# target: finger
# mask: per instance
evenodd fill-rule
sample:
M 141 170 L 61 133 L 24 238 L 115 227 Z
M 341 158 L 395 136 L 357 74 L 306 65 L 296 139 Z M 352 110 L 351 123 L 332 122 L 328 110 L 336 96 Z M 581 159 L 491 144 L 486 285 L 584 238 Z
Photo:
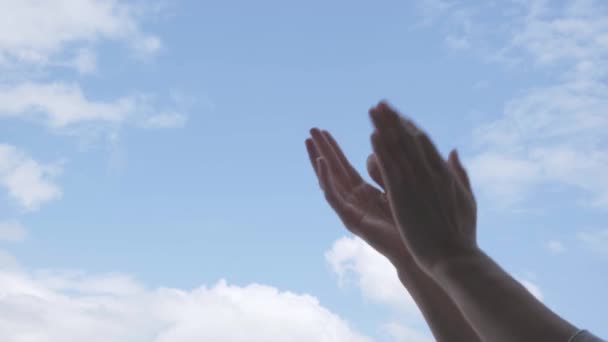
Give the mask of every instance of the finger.
M 469 192 L 472 193 L 472 189 L 468 175 L 461 163 L 457 150 L 453 149 L 449 154 L 448 161 L 452 168 L 455 172 L 458 178 Z
M 413 135 L 417 135 L 421 133 L 421 131 L 413 122 L 413 121 L 402 116 L 399 117 L 399 118 L 402 125 L 410 131 Z
M 412 120 L 401 117 L 401 121 L 402 125 L 408 129 L 414 136 L 418 143 L 421 150 L 422 150 L 425 160 L 428 164 L 433 170 L 441 170 L 445 169 L 445 162 L 442 157 L 435 145 L 426 133 L 415 124 Z
M 420 132 L 414 124 L 405 119 L 385 103 L 381 102 L 370 114 L 372 117 L 376 117 L 376 126 L 379 134 L 385 136 L 385 140 L 391 145 L 391 149 L 395 158 L 402 159 L 407 163 L 412 173 L 412 177 L 414 177 L 421 183 L 428 183 L 433 180 L 429 177 L 429 166 L 418 138 Z
M 319 154 L 316 148 L 312 139 L 308 137 L 305 141 L 306 146 L 309 158 L 314 171 L 317 175 L 318 178 L 319 174 L 316 160 L 319 156 Z
M 416 140 L 419 131 L 414 124 L 399 114 L 386 103 L 381 101 L 376 108 L 371 112 L 372 117 L 376 117 L 375 121 L 376 127 L 379 133 L 386 136 L 390 142 L 400 146 L 400 147 L 408 156 L 413 165 L 419 162 L 423 159 Z
M 378 132 L 382 134 L 389 136 L 394 139 L 398 138 L 400 134 L 399 128 L 401 128 L 399 116 L 395 111 L 391 110 L 389 106 L 385 102 L 381 101 L 374 107 L 370 111 L 370 115 L 373 123 Z
M 350 179 L 350 183 L 358 184 L 364 181 L 359 174 L 348 160 L 340 147 L 336 141 L 328 131 L 324 130 L 322 132 L 324 136 L 332 148 L 338 160 Z
M 346 201 L 337 190 L 332 176 L 330 175 L 328 163 L 324 157 L 317 158 L 317 167 L 319 171 L 319 175 L 320 181 L 326 200 L 343 221 L 345 221 L 350 217 L 352 217 L 357 213 L 353 206 Z
M 374 181 L 384 190 L 385 190 L 385 186 L 383 181 L 382 178 L 376 157 L 377 156 L 373 153 L 368 156 L 366 163 L 367 169 L 369 174 Z
M 332 174 L 333 178 L 337 181 L 339 186 L 350 187 L 349 179 L 344 168 L 343 168 L 334 151 L 327 140 L 318 128 L 313 128 L 310 132 L 312 136 L 315 146 L 320 155 L 325 159 L 328 165 L 329 170 Z
M 389 203 L 396 222 L 406 222 L 414 218 L 416 214 L 415 212 L 421 203 L 416 203 L 416 198 L 420 197 L 417 192 L 416 185 L 417 181 L 414 177 L 413 171 L 406 158 L 390 150 L 390 144 L 385 141 L 383 136 L 377 132 L 373 132 L 371 138 L 377 164 L 389 199 Z
M 372 145 L 375 156 L 376 164 L 381 175 L 382 183 L 386 189 L 398 189 L 401 191 L 406 182 L 416 182 L 411 168 L 406 158 L 402 155 L 401 151 L 395 149 L 394 143 L 387 142 L 387 138 L 376 131 L 371 135 Z
M 445 171 L 446 164 L 443 158 L 433 142 L 432 141 L 427 134 L 421 131 L 417 138 L 424 155 L 425 160 L 430 168 L 435 171 L 440 172 Z

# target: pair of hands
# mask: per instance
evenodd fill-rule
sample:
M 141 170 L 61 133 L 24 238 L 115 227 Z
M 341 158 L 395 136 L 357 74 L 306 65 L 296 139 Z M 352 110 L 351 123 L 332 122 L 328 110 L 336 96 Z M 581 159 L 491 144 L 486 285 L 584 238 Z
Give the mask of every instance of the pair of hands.
M 404 264 L 413 261 L 428 273 L 443 262 L 477 252 L 476 235 L 476 203 L 467 174 L 462 165 L 455 150 L 450 151 L 448 159 L 444 160 L 428 136 L 409 120 L 399 114 L 383 101 L 369 111 L 375 128 L 371 140 L 374 152 L 367 158 L 367 170 L 373 180 L 380 185 L 379 189 L 366 182 L 350 163 L 331 134 L 316 128 L 310 129 L 311 137 L 306 140 L 307 151 L 326 199 L 345 225 L 351 232 L 360 237 L 395 264 Z

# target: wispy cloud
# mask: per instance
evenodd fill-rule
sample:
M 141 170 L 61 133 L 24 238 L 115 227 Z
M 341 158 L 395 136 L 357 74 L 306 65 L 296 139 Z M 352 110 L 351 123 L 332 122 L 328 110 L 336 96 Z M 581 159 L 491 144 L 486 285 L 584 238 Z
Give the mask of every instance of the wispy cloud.
M 59 198 L 62 192 L 59 186 L 55 183 L 55 179 L 61 171 L 60 165 L 56 164 L 42 164 L 29 157 L 26 153 L 11 145 L 5 144 L 0 144 L 0 185 L 7 189 L 10 196 L 21 206 L 27 210 L 37 210 L 41 204 Z
M 161 112 L 153 106 L 151 97 L 142 95 L 135 95 L 127 96 L 114 100 L 94 100 L 86 97 L 77 83 L 56 82 L 48 83 L 25 83 L 0 89 L 0 118 L 19 118 L 42 123 L 53 129 L 58 130 L 77 126 L 81 124 L 90 124 L 118 126 L 127 123 L 149 128 L 168 128 L 182 126 L 186 121 L 186 116 L 182 113 L 173 111 Z
M 541 84 L 525 90 L 521 95 L 506 101 L 502 116 L 494 121 L 482 123 L 472 133 L 477 150 L 474 156 L 466 159 L 478 189 L 502 208 L 508 208 L 521 203 L 542 183 L 564 184 L 581 190 L 585 197 L 578 203 L 602 209 L 608 209 L 608 179 L 601 176 L 608 167 L 608 137 L 605 133 L 608 128 L 608 87 L 605 81 L 608 71 L 608 24 L 605 19 L 608 14 L 608 4 L 599 1 L 581 0 L 558 3 L 535 0 L 524 2 L 493 2 L 473 8 L 463 3 L 435 7 L 439 14 L 446 16 L 446 42 L 454 47 L 467 47 L 477 52 L 479 57 L 487 61 L 508 62 L 510 66 L 518 65 L 537 70 L 551 71 L 554 76 L 552 85 Z M 488 18 L 501 16 L 505 25 L 493 25 Z M 455 36 L 454 31 L 461 32 Z
M 136 99 L 128 97 L 109 102 L 89 100 L 85 97 L 79 85 L 72 83 L 55 82 L 46 84 L 26 83 L 11 87 L 6 87 L 0 91 L 0 117 L 15 117 L 22 116 L 29 117 L 34 120 L 38 119 L 54 128 L 60 128 L 73 124 L 88 121 L 96 121 L 118 123 L 124 121 L 129 114 L 135 110 Z

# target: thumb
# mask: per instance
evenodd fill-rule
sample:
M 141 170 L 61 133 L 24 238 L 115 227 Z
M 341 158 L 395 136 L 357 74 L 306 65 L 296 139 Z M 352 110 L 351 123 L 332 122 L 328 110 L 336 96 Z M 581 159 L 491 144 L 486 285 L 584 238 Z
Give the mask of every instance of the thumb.
M 368 172 L 372 179 L 385 191 L 385 187 L 375 154 L 373 153 L 368 156 L 366 164 Z
M 452 171 L 456 174 L 457 177 L 469 192 L 472 193 L 472 190 L 469 178 L 466 171 L 462 165 L 457 152 L 455 148 L 449 153 L 448 160 L 448 165 Z

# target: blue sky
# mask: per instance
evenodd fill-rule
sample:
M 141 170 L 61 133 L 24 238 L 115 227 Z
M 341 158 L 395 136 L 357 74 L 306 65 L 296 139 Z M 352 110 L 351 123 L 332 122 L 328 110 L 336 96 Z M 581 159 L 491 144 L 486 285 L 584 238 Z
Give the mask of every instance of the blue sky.
M 442 0 L 361 2 L 185 1 L 60 0 L 52 2 L 0 1 L 0 338 L 4 340 L 173 341 L 213 340 L 228 341 L 427 341 L 431 335 L 388 262 L 349 234 L 323 198 L 306 155 L 304 140 L 313 126 L 330 130 L 361 173 L 371 149 L 368 108 L 384 98 L 427 130 L 444 154 L 456 146 L 469 170 L 479 204 L 479 244 L 545 303 L 578 326 L 608 337 L 603 311 L 607 305 L 608 230 L 605 213 L 608 208 L 608 141 L 605 133 L 608 126 L 608 26 L 605 21 L 607 6 L 600 1 L 452 2 Z

